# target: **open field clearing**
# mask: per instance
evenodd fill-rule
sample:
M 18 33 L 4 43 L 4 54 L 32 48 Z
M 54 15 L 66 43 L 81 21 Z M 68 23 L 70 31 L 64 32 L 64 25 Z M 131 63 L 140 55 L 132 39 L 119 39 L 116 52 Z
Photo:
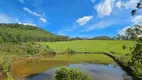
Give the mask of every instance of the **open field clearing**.
M 123 51 L 122 46 L 125 45 L 129 47 L 131 47 L 137 42 L 133 41 L 128 41 L 112 40 L 77 40 L 75 41 L 58 42 L 38 42 L 43 45 L 48 45 L 57 52 L 66 52 L 68 47 L 69 48 L 70 48 L 76 51 L 77 52 L 108 52 L 112 51 L 117 53 L 119 54 L 123 54 L 129 52 L 129 49 L 124 50 Z

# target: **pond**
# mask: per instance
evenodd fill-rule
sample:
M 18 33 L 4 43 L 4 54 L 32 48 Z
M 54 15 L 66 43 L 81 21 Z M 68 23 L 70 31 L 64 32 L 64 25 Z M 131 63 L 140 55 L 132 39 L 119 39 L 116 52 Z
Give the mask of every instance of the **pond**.
M 54 57 L 50 58 L 43 58 L 36 60 L 38 59 L 29 60 L 25 62 L 21 63 L 14 64 L 12 70 L 13 76 L 15 79 L 16 80 L 52 80 L 55 71 L 62 66 L 68 66 L 70 68 L 76 68 L 80 70 L 81 71 L 88 73 L 89 77 L 90 75 L 91 80 L 124 80 L 124 78 L 129 78 L 129 80 L 132 80 L 132 77 L 130 76 L 115 63 L 112 59 L 107 56 L 103 55 L 89 54 L 77 54 L 79 55 L 70 56 L 70 57 L 66 55 L 58 55 Z M 94 60 L 92 57 L 92 55 L 95 58 Z M 106 59 L 104 60 L 99 60 L 101 59 Z M 58 57 L 62 57 L 62 59 L 60 58 Z M 77 59 L 78 56 L 79 59 Z M 67 58 L 64 57 L 66 56 Z M 84 56 L 86 57 L 85 59 Z M 83 57 L 84 59 L 83 61 Z M 100 58 L 97 58 L 98 57 Z M 75 59 L 76 58 L 76 61 Z M 73 59 L 75 60 L 72 60 Z

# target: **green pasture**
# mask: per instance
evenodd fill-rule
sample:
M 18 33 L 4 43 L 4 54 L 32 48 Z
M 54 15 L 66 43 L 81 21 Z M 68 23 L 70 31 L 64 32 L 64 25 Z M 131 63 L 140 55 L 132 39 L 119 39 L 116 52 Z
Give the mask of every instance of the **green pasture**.
M 77 62 L 80 61 L 78 62 L 82 61 L 80 62 L 84 61 L 82 62 L 89 61 L 89 62 L 92 61 L 98 63 L 102 63 L 106 64 L 109 63 L 113 63 L 114 62 L 113 59 L 103 54 L 95 54 L 91 53 L 93 54 L 82 54 L 68 55 L 63 54 L 54 56 L 54 57 L 43 58 L 39 60 L 49 60 L 62 61 L 76 62 L 77 60 Z
M 108 52 L 112 51 L 116 53 L 122 54 L 127 53 L 130 51 L 129 48 L 130 47 L 131 47 L 136 43 L 135 41 L 131 41 L 117 40 L 74 40 L 76 41 L 71 41 L 55 42 L 37 42 L 39 43 L 46 46 L 47 45 L 48 45 L 57 52 L 66 52 L 68 47 L 69 48 L 70 48 L 76 51 L 77 52 Z M 127 46 L 127 49 L 125 50 L 122 49 L 122 46 L 125 45 Z

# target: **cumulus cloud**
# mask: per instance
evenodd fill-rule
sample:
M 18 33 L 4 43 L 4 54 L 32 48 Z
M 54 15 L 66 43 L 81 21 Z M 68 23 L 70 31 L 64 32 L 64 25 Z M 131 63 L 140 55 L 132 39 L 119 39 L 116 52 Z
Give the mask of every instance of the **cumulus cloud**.
M 119 2 L 116 2 L 116 7 L 119 8 L 120 8 L 122 4 L 121 1 L 117 1 Z
M 130 28 L 132 27 L 128 26 L 126 27 L 125 27 L 121 30 L 118 31 L 118 34 L 121 35 L 125 35 L 126 30 L 129 28 Z
M 94 6 L 94 9 L 96 9 L 98 14 L 98 17 L 103 18 L 101 17 L 108 16 L 111 14 L 114 2 L 114 0 L 103 0 L 105 1 L 98 4 L 99 5 Z
M 44 18 L 40 18 L 40 19 L 42 22 L 46 22 L 48 21 Z
M 115 24 L 114 23 L 113 21 L 101 21 L 103 22 L 99 22 L 95 24 L 90 25 L 90 26 L 83 30 L 81 31 L 86 32 L 92 31 L 96 29 L 100 29 L 108 27 L 111 25 Z
M 128 0 L 128 1 L 125 5 L 126 9 L 135 9 L 137 4 L 140 0 Z
M 14 23 L 14 20 L 5 14 L 1 13 L 0 14 L 0 23 Z
M 135 24 L 137 24 L 142 23 L 142 15 L 138 15 L 140 16 L 137 16 L 130 21 L 133 22 Z
M 92 3 L 95 3 L 95 0 L 91 0 Z
M 35 16 L 37 16 L 41 17 L 43 15 L 36 13 L 38 12 L 34 12 L 29 9 L 26 7 L 22 8 L 29 13 Z
M 77 20 L 75 21 L 81 26 L 85 26 L 83 25 L 87 24 L 87 22 L 91 20 L 93 17 L 94 16 L 85 16 L 81 18 L 80 18 Z
M 23 4 L 24 2 L 24 0 L 18 0 L 19 2 Z

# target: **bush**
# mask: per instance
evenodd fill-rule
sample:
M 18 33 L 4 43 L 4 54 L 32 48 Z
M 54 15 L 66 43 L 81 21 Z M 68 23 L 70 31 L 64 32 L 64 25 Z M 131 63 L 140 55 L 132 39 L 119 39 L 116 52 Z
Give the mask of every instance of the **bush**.
M 83 72 L 81 72 L 76 69 L 64 67 L 59 68 L 55 73 L 54 76 L 54 80 L 90 80 L 89 76 L 87 76 L 89 75 Z
M 74 54 L 75 52 L 75 50 L 68 48 L 67 51 L 69 54 Z
M 110 51 L 111 55 L 112 54 L 116 53 L 114 51 Z
M 43 55 L 50 55 L 55 56 L 56 54 L 56 52 L 51 48 L 47 45 L 45 49 L 44 48 L 44 52 Z M 47 54 L 47 53 L 48 53 L 49 54 Z
M 124 45 L 122 47 L 123 50 L 127 49 L 127 47 L 128 46 Z

